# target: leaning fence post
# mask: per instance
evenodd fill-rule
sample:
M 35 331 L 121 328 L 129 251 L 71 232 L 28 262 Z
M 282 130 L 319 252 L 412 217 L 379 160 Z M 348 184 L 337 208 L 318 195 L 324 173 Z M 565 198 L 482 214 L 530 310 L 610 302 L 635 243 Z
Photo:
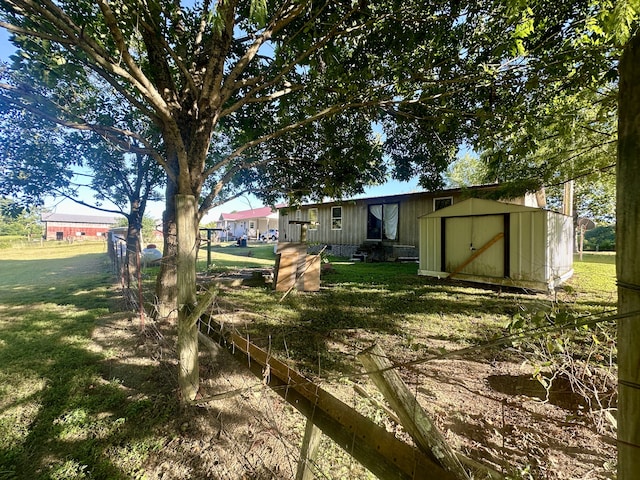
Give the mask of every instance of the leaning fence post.
M 322 434 L 322 431 L 317 427 L 315 425 L 311 419 L 307 419 L 304 436 L 301 448 L 300 456 L 296 476 L 296 480 L 313 480 L 314 476 L 309 464 L 314 463 L 317 455 L 318 449 Z
M 358 354 L 358 358 L 365 368 L 369 376 L 398 416 L 402 425 L 412 437 L 420 449 L 428 455 L 457 478 L 467 480 L 469 477 L 455 454 L 435 425 L 410 391 L 380 347 L 374 345 Z

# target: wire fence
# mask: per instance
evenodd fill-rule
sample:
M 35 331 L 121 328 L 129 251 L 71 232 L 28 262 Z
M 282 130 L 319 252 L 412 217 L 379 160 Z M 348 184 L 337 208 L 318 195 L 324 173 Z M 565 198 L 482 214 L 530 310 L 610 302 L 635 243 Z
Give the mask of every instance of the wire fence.
M 511 361 L 503 361 L 498 353 L 493 361 L 476 361 L 477 349 L 472 347 L 458 353 L 411 360 L 389 344 L 390 360 L 412 390 L 413 395 L 431 416 L 475 478 L 615 478 L 615 448 L 612 435 L 595 434 L 586 418 L 570 418 L 573 411 L 580 417 L 580 401 L 568 391 L 550 399 L 533 377 Z M 208 421 L 215 425 L 216 434 L 201 455 L 200 471 L 216 472 L 214 478 L 305 478 L 297 471 L 303 461 L 300 451 L 308 417 L 285 401 L 280 390 L 290 388 L 286 384 L 270 388 L 270 372 L 262 367 L 260 376 L 252 375 L 221 347 L 225 344 L 219 340 L 201 351 L 201 397 L 197 404 L 207 412 Z M 360 366 L 354 364 L 351 373 L 341 374 L 322 365 L 322 359 L 318 355 L 318 367 L 310 381 L 313 386 L 321 386 L 357 413 L 363 415 L 413 448 L 415 443 Z M 323 435 L 317 456 L 306 461 L 313 478 L 371 479 L 375 476 L 354 459 L 359 439 L 353 436 L 350 443 L 339 444 Z M 254 339 L 239 327 L 237 310 L 226 301 L 214 303 L 205 330 L 225 328 L 250 342 L 260 343 L 270 356 L 276 350 L 285 364 L 296 365 L 295 353 L 290 350 L 295 330 Z M 128 309 L 139 317 L 140 325 L 150 340 L 163 345 L 164 355 L 175 356 L 173 339 L 167 337 L 158 324 L 149 320 L 141 305 L 153 305 L 154 298 L 147 288 L 150 274 L 141 269 L 141 276 L 122 291 Z M 337 353 L 354 360 L 363 347 L 359 342 L 341 344 Z M 279 320 L 264 314 L 253 314 L 253 321 L 275 324 Z M 411 478 L 429 478 L 424 471 L 417 471 Z M 493 341 L 492 348 L 508 343 L 508 339 Z M 224 451 L 212 445 L 226 445 Z M 573 444 L 562 443 L 572 437 Z

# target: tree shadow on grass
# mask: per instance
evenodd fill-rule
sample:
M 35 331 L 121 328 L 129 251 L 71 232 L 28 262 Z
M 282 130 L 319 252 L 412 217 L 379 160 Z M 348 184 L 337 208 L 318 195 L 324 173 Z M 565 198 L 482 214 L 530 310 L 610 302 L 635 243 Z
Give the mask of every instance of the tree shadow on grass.
M 0 260 L 0 305 L 24 305 L 49 302 L 56 303 L 61 302 L 81 308 L 107 308 L 109 297 L 108 288 L 112 286 L 113 276 L 107 256 L 103 253 L 78 255 L 70 258 L 35 260 Z
M 99 317 L 105 314 L 115 293 L 104 254 L 88 254 L 69 258 L 45 260 L 1 261 L 3 290 L 0 299 L 0 373 L 3 378 L 2 400 L 0 404 L 0 424 L 3 434 L 0 443 L 0 477 L 21 479 L 50 478 L 129 478 L 134 459 L 115 462 L 112 450 L 143 443 L 150 430 L 170 414 L 148 404 L 148 397 L 136 397 L 122 382 L 105 374 L 102 364 L 104 356 L 93 348 L 89 339 Z M 151 369 L 146 368 L 146 375 L 153 376 Z M 13 275 L 7 275 L 5 269 L 12 269 Z
M 293 292 L 281 303 L 282 294 L 265 289 L 254 289 L 246 295 L 238 295 L 237 291 L 228 290 L 222 295 L 226 308 L 262 314 L 241 326 L 242 333 L 249 335 L 252 341 L 298 363 L 300 369 L 311 372 L 322 370 L 327 374 L 344 375 L 354 372 L 355 354 L 373 343 L 387 344 L 405 344 L 409 347 L 427 351 L 440 346 L 435 340 L 465 347 L 471 344 L 481 344 L 503 333 L 502 324 L 525 305 L 530 308 L 543 301 L 542 297 L 520 291 L 506 291 L 467 285 L 453 284 L 400 273 L 400 279 L 393 277 L 387 281 L 382 277 L 376 280 L 328 283 L 317 293 Z M 342 351 L 336 351 L 336 344 Z
M 153 336 L 150 324 L 145 334 L 122 314 L 105 315 L 118 296 L 117 289 L 112 287 L 110 274 L 102 272 L 103 262 L 99 257 L 87 257 L 94 264 L 78 271 L 62 260 L 42 265 L 67 272 L 64 282 L 18 283 L 13 293 L 0 298 L 0 371 L 2 390 L 0 401 L 0 478 L 17 479 L 74 478 L 125 479 L 138 477 L 160 463 L 175 474 L 168 478 L 216 478 L 214 471 L 231 471 L 223 459 L 217 460 L 199 448 L 204 437 L 221 457 L 229 445 L 215 436 L 219 415 L 201 407 L 180 405 L 176 389 L 177 372 L 170 337 L 162 344 Z M 244 407 L 236 410 L 228 409 L 224 412 L 225 425 L 240 424 L 259 415 L 255 409 Z M 223 373 L 203 363 L 203 382 Z M 236 465 L 230 478 L 240 478 L 242 465 Z M 255 472 L 261 471 L 256 459 Z

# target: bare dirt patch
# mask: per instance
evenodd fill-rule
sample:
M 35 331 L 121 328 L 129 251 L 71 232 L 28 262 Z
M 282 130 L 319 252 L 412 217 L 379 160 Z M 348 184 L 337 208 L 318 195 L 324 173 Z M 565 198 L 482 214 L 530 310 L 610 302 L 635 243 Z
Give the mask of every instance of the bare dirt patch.
M 201 348 L 201 400 L 198 406 L 180 406 L 177 397 L 176 368 L 172 326 L 147 322 L 143 329 L 139 319 L 129 320 L 124 315 L 113 315 L 104 319 L 94 332 L 95 346 L 110 353 L 103 370 L 109 379 L 120 378 L 131 396 L 146 396 L 154 402 L 170 403 L 175 415 L 159 427 L 155 434 L 162 446 L 147 456 L 143 468 L 144 478 L 169 480 L 189 478 L 208 479 L 295 479 L 305 419 L 221 348 Z M 615 479 L 615 440 L 613 434 L 596 432 L 581 402 L 566 385 L 559 384 L 549 395 L 531 376 L 532 372 L 522 365 L 498 358 L 469 358 L 432 361 L 400 370 L 402 377 L 457 451 L 512 478 L 535 479 Z M 365 376 L 346 377 L 315 380 L 346 403 L 406 440 L 406 433 L 381 410 L 354 389 L 356 384 L 380 403 L 384 400 Z M 401 340 L 390 336 L 383 338 L 362 329 L 340 334 L 340 341 L 327 341 L 332 353 L 349 357 L 352 361 L 358 347 L 377 341 L 396 362 L 411 361 L 415 356 L 403 346 Z M 345 451 L 325 438 L 316 470 L 316 478 L 372 479 Z M 221 312 L 229 320 L 227 324 L 233 323 L 234 314 Z

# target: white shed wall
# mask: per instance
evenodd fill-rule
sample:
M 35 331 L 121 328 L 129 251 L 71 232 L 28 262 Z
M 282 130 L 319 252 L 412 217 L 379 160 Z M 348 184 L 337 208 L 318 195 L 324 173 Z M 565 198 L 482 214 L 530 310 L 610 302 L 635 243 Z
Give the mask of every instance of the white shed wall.
M 548 212 L 547 223 L 548 236 L 547 255 L 549 266 L 547 276 L 553 283 L 552 287 L 563 282 L 573 274 L 573 240 L 574 236 L 573 227 L 573 218 L 552 212 Z
M 440 267 L 441 238 L 440 229 L 440 218 L 434 217 L 424 217 L 419 220 L 420 224 L 419 259 L 419 270 L 433 272 L 439 271 Z
M 548 266 L 548 261 L 546 257 L 546 249 L 547 241 L 544 240 L 547 234 L 546 229 L 545 210 L 511 213 L 511 230 L 510 275 L 511 279 L 521 281 L 532 281 L 546 283 Z
M 573 235 L 572 219 L 564 215 L 540 209 L 524 208 L 514 208 L 508 205 L 503 212 L 509 212 L 509 278 L 498 277 L 491 271 L 470 275 L 458 274 L 456 278 L 495 284 L 509 285 L 546 290 L 560 284 L 572 275 L 573 253 L 572 241 Z M 430 215 L 420 218 L 420 241 L 419 274 L 431 276 L 446 277 L 448 272 L 441 271 L 441 220 L 451 218 L 445 214 L 446 208 L 440 216 Z M 452 215 L 469 215 L 481 222 L 485 213 L 497 214 L 497 206 L 484 202 L 476 202 L 475 209 L 472 201 L 463 207 L 469 210 L 464 211 L 461 205 L 457 210 L 451 210 Z M 453 243 L 449 245 L 451 234 L 446 238 L 447 248 L 453 248 Z

